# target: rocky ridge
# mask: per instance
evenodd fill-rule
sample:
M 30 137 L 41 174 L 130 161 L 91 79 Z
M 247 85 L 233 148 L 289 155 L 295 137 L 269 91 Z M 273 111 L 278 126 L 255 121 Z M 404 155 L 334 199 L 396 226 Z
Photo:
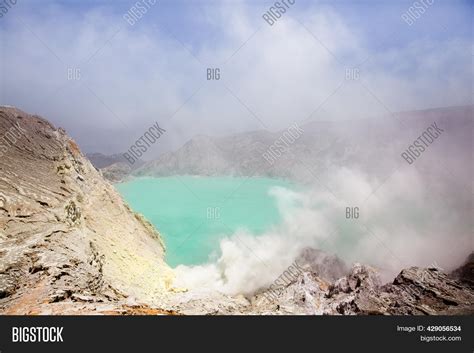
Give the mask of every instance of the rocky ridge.
M 13 108 L 1 107 L 0 112 L 0 135 L 3 151 L 0 164 L 0 311 L 4 313 L 25 314 L 54 312 L 59 307 L 61 313 L 81 311 L 80 306 L 85 304 L 84 312 L 103 307 L 106 311 L 120 310 L 131 302 L 144 302 L 152 305 L 159 304 L 168 293 L 172 277 L 172 270 L 163 261 L 165 250 L 159 234 L 148 221 L 134 212 L 123 202 L 122 198 L 82 154 L 74 141 L 67 136 L 64 130 L 55 128 L 48 121 Z M 10 130 L 17 125 L 19 130 L 10 135 Z
M 472 271 L 474 254 L 471 254 L 466 263 L 450 275 L 445 274 L 436 268 L 422 268 L 414 267 L 403 269 L 391 283 L 383 284 L 376 270 L 369 266 L 358 264 L 354 264 L 348 273 L 334 281 L 330 281 L 322 272 L 315 271 L 310 264 L 306 263 L 306 270 L 302 273 L 290 284 L 276 293 L 272 292 L 272 299 L 270 302 L 264 292 L 252 298 L 252 312 L 262 314 L 294 314 L 317 315 L 468 315 L 474 314 L 474 287 L 456 278 L 456 272 L 469 272 L 471 279 L 473 275 Z

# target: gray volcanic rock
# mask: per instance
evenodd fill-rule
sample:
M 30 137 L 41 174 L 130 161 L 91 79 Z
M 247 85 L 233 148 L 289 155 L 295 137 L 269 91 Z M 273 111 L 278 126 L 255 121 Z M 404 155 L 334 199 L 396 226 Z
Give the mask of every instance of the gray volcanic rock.
M 0 139 L 8 135 L 13 126 L 20 126 L 19 133 L 4 140 L 0 162 L 0 312 L 4 314 L 14 314 L 90 312 L 91 307 L 80 309 L 85 302 L 110 303 L 104 310 L 121 310 L 130 298 L 145 304 L 156 305 L 167 295 L 172 276 L 171 270 L 163 261 L 165 251 L 158 232 L 149 223 L 129 209 L 120 196 L 81 153 L 77 145 L 64 132 L 40 117 L 27 114 L 17 109 L 2 107 L 0 111 Z
M 256 313 L 268 315 L 321 315 L 325 312 L 327 305 L 327 301 L 325 297 L 330 283 L 322 279 L 310 272 L 305 271 L 293 282 L 287 286 L 284 290 L 277 294 L 277 299 L 273 293 L 270 302 L 264 293 L 256 295 L 252 300 L 252 313 Z
M 296 279 L 280 292 L 272 292 L 269 296 L 262 292 L 256 295 L 252 300 L 251 312 L 262 314 L 355 315 L 466 315 L 472 315 L 474 311 L 474 290 L 462 281 L 452 279 L 447 275 L 434 268 L 426 269 L 414 267 L 402 270 L 392 283 L 383 285 L 375 269 L 361 264 L 355 264 L 347 275 L 331 282 L 319 277 L 310 270 L 302 272 Z
M 474 288 L 474 253 L 471 253 L 470 255 L 464 264 L 450 274 L 451 277 L 467 284 L 472 288 Z
M 402 270 L 392 283 L 386 285 L 381 288 L 381 293 L 386 293 L 387 297 L 390 301 L 386 309 L 388 314 L 410 314 L 414 315 L 427 314 L 440 314 L 444 315 L 465 314 L 474 314 L 474 291 L 470 288 L 459 281 L 451 279 L 445 274 L 437 269 L 432 268 L 424 269 L 413 267 L 411 268 Z
M 300 266 L 309 268 L 310 271 L 317 276 L 327 281 L 332 282 L 348 273 L 349 269 L 343 261 L 336 256 L 328 254 L 320 250 L 309 248 L 307 248 L 302 251 L 300 255 L 296 260 L 296 261 Z
M 348 275 L 337 280 L 330 286 L 328 296 L 331 297 L 338 294 L 343 293 L 350 293 L 363 290 L 367 290 L 374 289 L 380 287 L 381 283 L 380 277 L 374 269 L 370 267 L 359 264 L 355 264 Z

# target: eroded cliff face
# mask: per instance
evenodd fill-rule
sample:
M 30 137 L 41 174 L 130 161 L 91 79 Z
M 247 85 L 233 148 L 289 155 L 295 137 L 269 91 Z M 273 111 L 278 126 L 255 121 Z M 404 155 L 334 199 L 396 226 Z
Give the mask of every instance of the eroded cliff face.
M 158 307 L 168 295 L 173 272 L 164 262 L 164 247 L 159 234 L 152 225 L 128 208 L 120 196 L 82 154 L 75 143 L 62 129 L 58 129 L 42 118 L 30 115 L 14 108 L 0 106 L 0 312 L 8 314 L 73 313 L 128 311 L 129 303 L 143 303 Z

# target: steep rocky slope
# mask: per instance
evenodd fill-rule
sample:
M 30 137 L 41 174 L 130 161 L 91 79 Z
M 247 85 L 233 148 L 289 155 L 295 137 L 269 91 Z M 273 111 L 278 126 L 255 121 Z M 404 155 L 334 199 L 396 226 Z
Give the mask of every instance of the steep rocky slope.
M 61 129 L 57 129 L 45 120 L 13 108 L 1 107 L 0 112 L 0 141 L 2 155 L 0 159 L 0 312 L 10 314 L 99 312 L 118 312 L 127 311 L 127 305 L 136 302 L 158 305 L 166 298 L 173 273 L 163 260 L 165 251 L 158 232 L 148 222 L 128 208 L 114 189 L 81 153 L 77 145 Z

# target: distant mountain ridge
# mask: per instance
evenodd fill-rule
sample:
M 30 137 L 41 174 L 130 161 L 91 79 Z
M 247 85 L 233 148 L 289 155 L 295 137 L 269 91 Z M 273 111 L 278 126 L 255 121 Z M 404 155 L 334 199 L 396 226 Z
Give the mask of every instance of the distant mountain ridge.
M 303 181 L 311 179 L 314 174 L 324 174 L 333 166 L 361 168 L 376 176 L 383 176 L 397 163 L 401 161 L 400 155 L 433 121 L 445 128 L 444 145 L 448 145 L 447 140 L 454 142 L 444 151 L 439 149 L 438 154 L 456 153 L 462 158 L 469 159 L 468 151 L 471 139 L 470 132 L 473 126 L 473 106 L 432 109 L 386 115 L 376 119 L 367 119 L 355 121 L 327 122 L 311 122 L 297 126 L 304 132 L 289 145 L 281 141 L 286 129 L 279 132 L 259 131 L 246 132 L 223 137 L 196 136 L 176 151 L 165 153 L 155 160 L 146 163 L 131 173 L 136 176 L 151 176 L 192 175 L 213 176 L 218 175 L 279 177 Z M 273 149 L 277 153 L 271 153 L 275 158 L 269 161 L 264 155 Z M 433 158 L 424 156 L 427 161 Z
M 146 164 L 141 160 L 136 160 L 135 164 L 130 164 L 125 158 L 122 154 L 105 155 L 101 153 L 90 153 L 85 155 L 91 162 L 94 167 L 102 172 L 103 176 L 107 179 L 112 182 L 118 182 L 122 181 L 130 175 L 132 171 Z
M 100 153 L 89 153 L 85 155 L 97 169 L 102 169 L 110 166 L 116 163 L 125 163 L 129 164 L 123 156 L 123 154 L 119 154 L 107 155 Z M 137 162 L 130 166 L 133 169 L 137 168 L 146 164 L 141 160 L 137 160 Z

